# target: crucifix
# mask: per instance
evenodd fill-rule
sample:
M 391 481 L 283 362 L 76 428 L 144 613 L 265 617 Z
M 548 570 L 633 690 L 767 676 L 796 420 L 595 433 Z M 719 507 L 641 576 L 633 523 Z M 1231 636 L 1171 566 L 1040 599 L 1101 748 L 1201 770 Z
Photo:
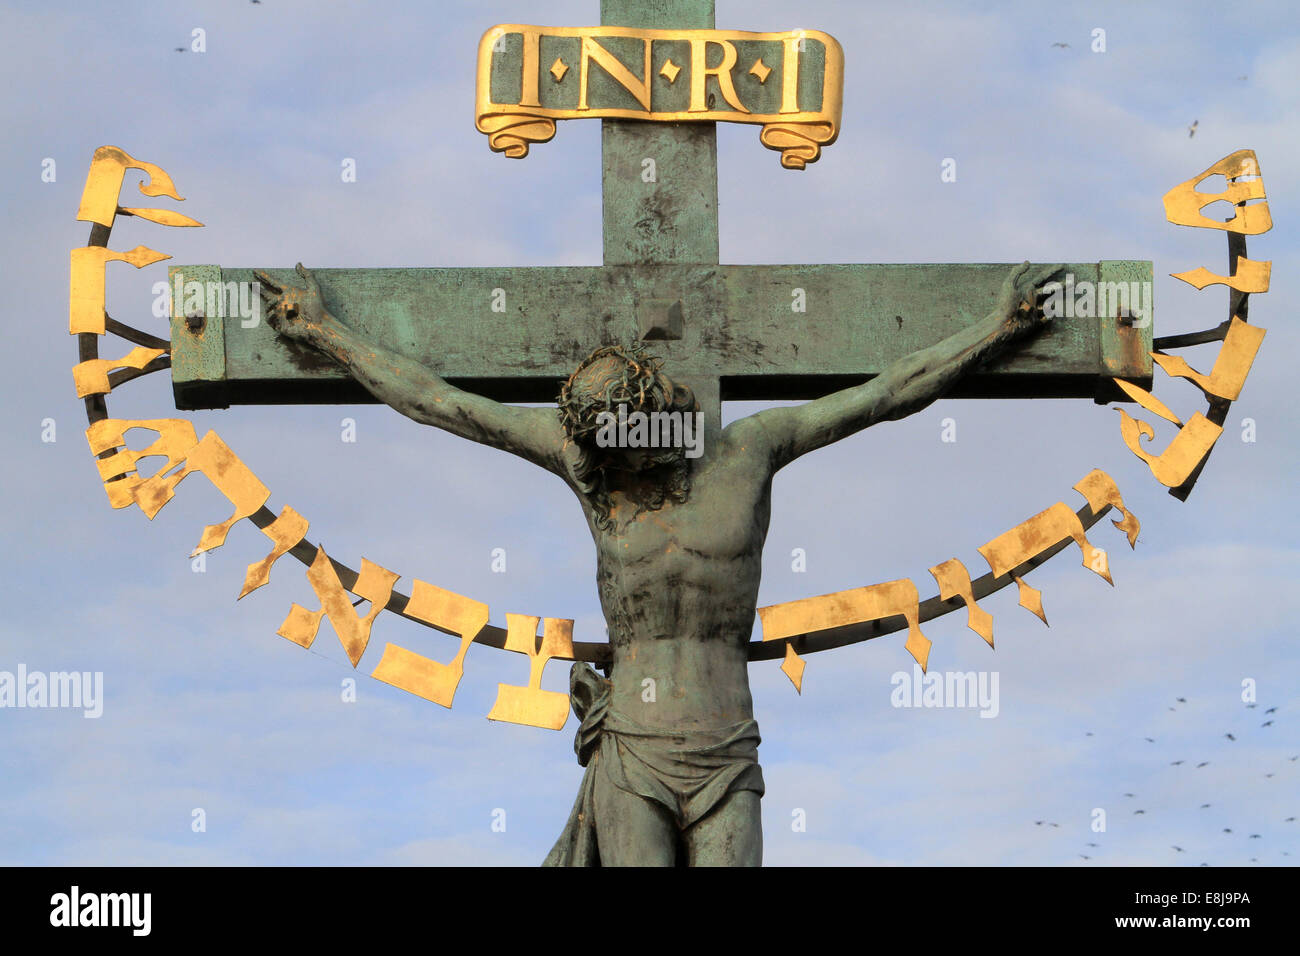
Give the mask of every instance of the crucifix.
M 748 682 L 752 632 L 773 474 L 794 459 L 881 421 L 901 419 L 943 397 L 1124 399 L 1113 380 L 1150 383 L 1151 327 L 1122 310 L 1053 320 L 1043 301 L 1049 280 L 1126 288 L 1151 279 L 1151 263 L 725 266 L 718 262 L 716 121 L 762 124 L 761 140 L 795 171 L 814 161 L 838 133 L 842 54 L 825 33 L 745 34 L 714 30 L 713 0 L 603 0 L 600 28 L 497 27 L 484 36 L 479 59 L 478 125 L 495 149 L 515 159 L 554 136 L 555 118 L 602 118 L 604 265 L 554 268 L 261 269 L 184 266 L 171 270 L 176 285 L 259 283 L 268 321 L 238 319 L 232 303 L 173 317 L 172 373 L 178 409 L 246 404 L 384 402 L 415 420 L 518 455 L 559 477 L 575 492 L 598 552 L 597 582 L 610 641 L 573 645 L 570 701 L 581 723 L 575 747 L 587 772 L 568 824 L 548 864 L 755 865 L 761 862 L 759 737 Z M 606 426 L 615 414 L 702 416 L 697 455 L 678 442 L 610 441 Z M 720 402 L 729 399 L 804 399 L 803 405 L 767 409 L 722 428 Z M 512 635 L 484 626 L 478 641 L 506 647 Z

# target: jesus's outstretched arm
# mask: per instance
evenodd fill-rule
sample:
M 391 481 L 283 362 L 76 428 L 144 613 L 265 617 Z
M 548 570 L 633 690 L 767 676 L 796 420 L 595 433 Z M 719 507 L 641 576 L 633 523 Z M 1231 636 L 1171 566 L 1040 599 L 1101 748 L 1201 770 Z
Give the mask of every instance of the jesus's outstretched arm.
M 1060 270 L 1055 265 L 1033 269 L 1027 261 L 1013 270 L 1002 286 L 997 305 L 988 316 L 932 346 L 898 359 L 869 381 L 798 406 L 768 409 L 731 424 L 727 433 L 767 452 L 773 472 L 803 455 L 879 422 L 900 419 L 924 408 L 945 393 L 962 376 L 1045 323 L 1039 304 L 1039 287 Z
M 368 340 L 326 310 L 315 277 L 299 263 L 296 268 L 306 287 L 282 286 L 262 273 L 256 273 L 270 324 L 283 335 L 309 345 L 332 358 L 381 401 L 414 420 L 514 454 L 565 477 L 562 452 L 565 434 L 553 410 L 510 406 L 452 386 L 425 365 Z

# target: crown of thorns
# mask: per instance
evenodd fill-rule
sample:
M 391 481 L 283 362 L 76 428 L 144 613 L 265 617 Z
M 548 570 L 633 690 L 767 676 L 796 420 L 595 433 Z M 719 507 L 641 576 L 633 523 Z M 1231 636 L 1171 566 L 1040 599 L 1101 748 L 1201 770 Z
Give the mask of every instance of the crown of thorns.
M 581 440 L 599 430 L 598 412 L 615 410 L 619 405 L 630 405 L 638 409 L 649 407 L 660 410 L 668 407 L 673 399 L 673 385 L 661 372 L 662 360 L 645 352 L 641 345 L 635 344 L 627 348 L 616 345 L 599 347 L 583 360 L 561 387 L 557 402 L 560 421 L 572 439 Z M 604 359 L 617 359 L 617 367 L 610 370 L 601 382 L 575 384 L 584 371 Z

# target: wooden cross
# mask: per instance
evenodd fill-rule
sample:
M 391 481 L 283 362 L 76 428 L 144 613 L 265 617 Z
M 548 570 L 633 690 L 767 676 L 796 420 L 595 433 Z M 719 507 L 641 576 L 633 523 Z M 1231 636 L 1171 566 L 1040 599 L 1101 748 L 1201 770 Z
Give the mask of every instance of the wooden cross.
M 718 427 L 722 399 L 811 399 L 872 378 L 894 360 L 947 337 L 989 313 L 1011 264 L 719 265 L 715 123 L 666 123 L 603 119 L 603 266 L 518 268 L 316 269 L 328 310 L 365 336 L 428 365 L 453 385 L 506 402 L 554 402 L 561 381 L 597 346 L 643 341 L 664 359 L 664 371 L 693 388 L 711 427 Z M 267 323 L 238 317 L 232 293 L 206 298 L 206 309 L 183 309 L 179 298 L 172 319 L 172 375 L 178 409 L 215 408 L 238 404 L 374 402 L 366 390 L 316 351 L 280 338 Z M 1005 358 L 964 379 L 952 397 L 1077 397 L 1126 401 L 1112 383 L 1114 376 L 1150 386 L 1152 322 L 1109 313 L 1091 318 L 1064 318 Z M 602 25 L 644 28 L 713 28 L 714 0 L 602 0 Z M 1067 265 L 1078 283 L 1152 282 L 1151 262 L 1105 261 Z M 179 291 L 195 281 L 226 291 L 253 281 L 252 268 L 174 266 L 169 277 Z M 264 269 L 272 278 L 296 281 L 290 269 Z M 656 173 L 648 183 L 642 175 L 644 159 L 653 159 Z

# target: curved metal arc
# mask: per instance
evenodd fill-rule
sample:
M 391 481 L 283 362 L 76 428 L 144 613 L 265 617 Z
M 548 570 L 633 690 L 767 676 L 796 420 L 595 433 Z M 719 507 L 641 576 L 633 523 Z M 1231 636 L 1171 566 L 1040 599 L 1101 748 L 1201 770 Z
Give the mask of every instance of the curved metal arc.
M 805 655 L 869 640 L 902 630 L 908 625 L 900 615 L 889 618 L 804 634 L 769 642 L 751 641 L 748 646 L 748 661 L 777 660 L 785 655 L 785 645 L 793 644 L 796 652 Z M 1068 538 L 1000 578 L 989 572 L 972 582 L 972 594 L 977 601 L 1012 584 L 1012 575 L 1020 576 L 1044 563 L 1073 542 Z M 574 642 L 572 660 L 607 666 L 612 660 L 612 649 L 608 642 Z M 942 600 L 936 595 L 920 603 L 919 621 L 923 623 L 966 606 L 960 598 Z M 456 633 L 404 612 L 410 597 L 394 589 L 384 610 L 452 637 L 460 637 Z M 108 318 L 105 327 L 131 342 L 158 347 L 154 342 L 166 342 Z M 488 624 L 474 638 L 474 643 L 501 649 L 505 649 L 507 630 Z M 107 418 L 106 395 L 98 394 L 85 398 L 88 424 Z M 78 339 L 80 361 L 98 358 L 98 334 L 80 332 Z M 114 374 L 120 377 L 111 384 L 117 384 L 168 366 L 171 359 L 161 357 L 140 370 L 123 370 Z M 287 552 L 309 568 L 319 548 L 304 538 Z M 351 592 L 359 577 L 358 572 L 331 557 L 330 561 L 343 587 Z M 1086 532 L 1112 508 L 1109 504 L 1094 514 L 1090 506 L 1086 505 L 1076 513 Z M 87 245 L 106 247 L 112 228 L 94 224 Z M 264 505 L 249 518 L 258 528 L 267 528 L 276 518 L 276 514 Z M 106 451 L 98 457 L 106 457 L 114 452 Z
M 792 644 L 797 653 L 804 655 L 862 642 L 906 629 L 908 624 L 900 614 L 886 618 L 813 632 L 772 641 L 751 641 L 747 648 L 750 662 L 784 658 L 786 644 Z M 1001 576 L 995 576 L 991 571 L 972 582 L 972 596 L 978 600 L 997 592 L 1013 582 L 1013 577 L 1020 577 L 1044 563 L 1074 543 L 1073 539 L 1067 538 Z M 936 595 L 919 603 L 919 622 L 923 623 L 967 606 L 959 596 L 944 601 Z M 1095 513 L 1086 503 L 1076 514 L 1084 530 L 1088 530 L 1113 508 L 1108 504 Z
M 1229 288 L 1228 319 L 1219 328 L 1224 329 L 1224 336 L 1235 315 L 1243 321 L 1248 321 L 1249 293 Z M 1229 276 L 1236 275 L 1238 259 L 1247 258 L 1246 238 L 1244 234 L 1227 231 Z M 1182 485 L 1169 489 L 1169 494 L 1181 501 L 1186 501 L 1199 478 L 1209 457 L 1208 452 Z M 1227 414 L 1232 404 L 1230 400 L 1210 397 L 1205 417 L 1213 424 L 1222 427 L 1227 419 Z M 1244 207 L 1247 203 L 1241 202 L 1237 207 Z M 1235 215 L 1227 220 L 1231 222 Z

